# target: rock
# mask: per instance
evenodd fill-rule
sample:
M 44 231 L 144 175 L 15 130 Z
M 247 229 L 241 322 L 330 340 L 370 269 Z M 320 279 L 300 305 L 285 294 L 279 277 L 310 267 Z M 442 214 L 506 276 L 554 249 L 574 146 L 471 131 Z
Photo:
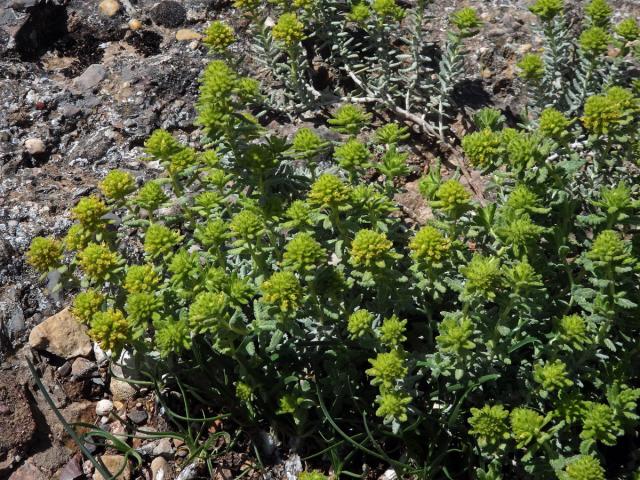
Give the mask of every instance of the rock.
M 46 145 L 45 145 L 44 141 L 39 138 L 28 138 L 24 143 L 25 148 L 27 152 L 31 155 L 36 155 L 40 154 L 45 153 L 46 149 Z
M 117 401 L 125 402 L 133 398 L 136 394 L 136 389 L 130 384 L 122 380 L 117 379 L 112 377 L 110 381 L 109 388 L 112 394 L 112 400 Z M 122 368 L 117 365 L 113 365 L 112 370 L 115 375 L 121 377 L 123 376 L 122 372 Z
M 93 362 L 81 357 L 77 357 L 74 361 L 71 368 L 71 372 L 74 377 L 80 379 L 86 378 L 90 377 L 93 372 L 97 369 L 97 365 Z
M 80 93 L 92 90 L 97 87 L 106 75 L 106 70 L 101 64 L 92 64 L 79 76 L 73 80 L 73 85 L 75 90 Z
M 129 28 L 134 31 L 140 30 L 143 26 L 142 22 L 140 20 L 136 19 L 131 19 L 128 23 Z
M 28 461 L 10 475 L 7 480 L 47 480 L 47 477 L 34 465 Z
M 179 41 L 183 41 L 200 40 L 202 37 L 202 35 L 195 31 L 190 29 L 179 29 L 176 33 L 175 37 Z
M 111 17 L 115 15 L 120 9 L 120 3 L 116 0 L 102 0 L 99 5 L 99 9 L 100 13 L 106 16 Z
M 173 457 L 175 449 L 174 449 L 169 438 L 161 438 L 158 442 L 154 448 L 152 454 L 158 457 L 160 456 L 169 459 Z
M 98 401 L 96 405 L 96 415 L 99 416 L 103 416 L 107 415 L 113 410 L 114 406 L 113 402 L 112 401 L 107 399 L 103 399 L 103 400 Z
M 100 365 L 104 363 L 108 360 L 108 356 L 107 355 L 104 351 L 98 344 L 99 343 L 94 343 L 93 345 L 93 349 L 95 360 L 98 365 Z
M 150 466 L 152 474 L 152 480 L 167 480 L 170 476 L 169 464 L 165 458 L 161 457 L 157 457 L 152 461 Z
M 173 28 L 177 27 L 183 24 L 186 19 L 186 10 L 181 4 L 175 1 L 165 0 L 157 4 L 150 12 L 151 19 L 158 25 Z
M 127 463 L 125 467 L 126 458 L 121 455 L 105 455 L 107 454 L 101 456 L 101 459 L 107 469 L 107 471 L 113 475 L 117 473 L 125 466 L 121 474 L 114 478 L 117 480 L 129 480 L 131 475 L 130 469 L 128 463 Z M 99 472 L 95 472 L 93 476 L 93 480 L 105 480 L 103 476 Z
M 131 411 L 127 413 L 127 417 L 134 423 L 138 425 L 140 425 L 147 421 L 148 416 L 147 412 L 144 410 L 137 410 L 137 409 Z
M 67 308 L 48 318 L 33 329 L 29 336 L 29 345 L 36 350 L 43 350 L 66 359 L 82 356 L 88 356 L 92 350 L 91 342 L 86 332 L 87 328 L 76 321 L 76 320 Z
M 71 373 L 72 369 L 72 365 L 71 363 L 67 361 L 57 369 L 57 374 L 61 377 L 65 377 L 69 375 Z
M 59 474 L 59 480 L 79 480 L 83 475 L 82 456 L 79 454 L 77 454 L 68 461 Z

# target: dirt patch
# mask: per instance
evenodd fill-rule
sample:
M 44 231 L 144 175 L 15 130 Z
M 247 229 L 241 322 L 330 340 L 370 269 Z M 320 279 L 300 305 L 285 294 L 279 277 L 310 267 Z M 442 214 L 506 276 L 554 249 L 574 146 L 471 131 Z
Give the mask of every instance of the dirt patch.
M 24 454 L 34 439 L 36 431 L 36 425 L 31 408 L 23 387 L 17 382 L 15 377 L 11 372 L 1 371 L 0 376 L 0 478 L 6 478 L 2 475 L 13 461 L 16 455 Z

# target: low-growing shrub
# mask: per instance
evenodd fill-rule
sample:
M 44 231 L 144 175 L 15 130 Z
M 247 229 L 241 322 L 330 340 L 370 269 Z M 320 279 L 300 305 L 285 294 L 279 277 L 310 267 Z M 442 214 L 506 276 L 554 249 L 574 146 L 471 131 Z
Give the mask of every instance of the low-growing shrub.
M 271 429 L 286 444 L 309 454 L 324 452 L 337 474 L 375 460 L 416 478 L 547 478 L 574 479 L 631 478 L 640 466 L 637 405 L 640 395 L 638 220 L 638 139 L 640 101 L 631 89 L 609 85 L 584 97 L 584 107 L 555 103 L 518 128 L 509 128 L 500 112 L 486 108 L 475 116 L 477 130 L 461 139 L 468 161 L 486 175 L 488 200 L 479 201 L 459 179 L 434 169 L 420 181 L 420 190 L 434 215 L 425 225 L 411 225 L 395 199 L 408 173 L 407 128 L 394 122 L 372 129 L 370 113 L 358 106 L 345 103 L 327 123 L 342 139 L 332 141 L 305 127 L 287 139 L 263 127 L 254 116 L 262 99 L 259 84 L 216 59 L 202 73 L 197 123 L 204 132 L 201 149 L 181 143 L 168 132 L 159 129 L 145 142 L 146 155 L 160 164 L 165 173 L 139 187 L 127 172 L 112 171 L 100 185 L 101 196 L 83 198 L 71 212 L 77 221 L 63 240 L 35 238 L 27 260 L 44 275 L 56 269 L 60 287 L 80 288 L 71 308 L 76 317 L 89 325 L 92 337 L 116 357 L 126 348 L 163 398 L 172 390 L 188 407 L 187 418 L 226 412 L 239 427 Z M 380 37 L 405 14 L 394 2 L 378 1 L 354 5 L 349 18 Z M 279 18 L 272 34 L 294 58 L 307 30 L 292 11 Z M 563 30 L 560 1 L 540 0 L 532 8 L 550 36 Z M 524 59 L 520 66 L 527 80 L 544 81 L 552 58 L 540 62 Z M 459 40 L 479 27 L 475 13 L 464 9 L 455 16 Z M 588 10 L 590 29 L 610 27 L 607 10 L 594 0 Z M 207 42 L 215 49 L 233 40 L 223 25 L 209 28 Z M 300 16 L 335 14 L 304 2 L 294 3 Z M 243 7 L 256 13 L 258 4 L 242 1 Z M 309 471 L 304 478 L 322 478 L 321 473 Z

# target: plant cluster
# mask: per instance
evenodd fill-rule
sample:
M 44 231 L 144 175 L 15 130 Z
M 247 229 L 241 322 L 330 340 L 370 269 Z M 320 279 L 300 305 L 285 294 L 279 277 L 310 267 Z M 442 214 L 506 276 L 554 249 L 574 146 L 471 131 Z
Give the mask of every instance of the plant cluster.
M 500 112 L 486 108 L 474 116 L 476 131 L 461 139 L 467 160 L 486 175 L 488 201 L 479 202 L 455 175 L 445 178 L 434 168 L 420 182 L 420 191 L 434 215 L 425 225 L 408 225 L 396 200 L 401 178 L 409 174 L 406 126 L 392 122 L 372 129 L 370 114 L 358 104 L 344 103 L 327 122 L 335 134 L 330 141 L 312 128 L 300 128 L 290 139 L 262 126 L 255 115 L 263 99 L 257 82 L 216 59 L 202 72 L 197 122 L 203 133 L 202 147 L 184 144 L 164 130 L 155 131 L 145 144 L 148 159 L 158 161 L 165 173 L 141 185 L 125 171 L 110 172 L 100 185 L 100 194 L 84 198 L 71 210 L 75 223 L 63 240 L 36 237 L 27 255 L 29 263 L 63 287 L 80 289 L 71 312 L 89 326 L 92 337 L 115 356 L 127 349 L 162 397 L 169 391 L 186 405 L 183 420 L 225 412 L 240 426 L 267 428 L 302 451 L 331 460 L 334 474 L 354 475 L 364 462 L 383 461 L 402 475 L 424 478 L 555 478 L 572 480 L 630 478 L 638 474 L 640 375 L 639 329 L 640 267 L 637 132 L 640 127 L 640 100 L 632 90 L 612 84 L 585 93 L 583 109 L 560 103 L 544 107 L 535 118 L 511 129 Z M 398 22 L 425 12 L 407 12 L 391 0 L 353 4 L 346 14 L 342 5 L 324 2 L 273 3 L 283 13 L 262 40 L 277 42 L 289 60 L 291 86 L 299 86 L 303 39 L 314 36 L 341 51 L 349 40 L 333 23 L 361 29 L 368 42 L 388 41 Z M 372 93 L 394 111 L 397 98 L 388 68 L 401 68 L 394 57 L 370 56 Z M 466 8 L 455 14 L 448 48 L 455 53 L 480 24 L 475 13 Z M 539 0 L 532 8 L 551 36 L 564 29 L 561 0 Z M 589 28 L 610 29 L 610 13 L 604 2 L 593 0 L 587 9 Z M 552 59 L 523 65 L 531 78 L 544 82 Z M 208 30 L 211 49 L 232 40 L 222 27 Z M 237 1 L 256 23 L 262 16 L 260 2 Z M 308 471 L 302 478 L 324 478 L 320 472 Z M 586 59 L 589 41 L 581 46 Z

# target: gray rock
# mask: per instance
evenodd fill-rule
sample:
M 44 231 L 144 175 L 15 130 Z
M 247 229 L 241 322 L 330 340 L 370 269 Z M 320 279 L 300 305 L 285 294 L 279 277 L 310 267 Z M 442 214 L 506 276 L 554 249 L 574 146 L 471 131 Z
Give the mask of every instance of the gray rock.
M 175 452 L 175 449 L 171 443 L 170 438 L 161 438 L 157 443 L 152 452 L 154 456 L 161 456 L 171 460 Z
M 127 417 L 134 423 L 138 425 L 145 423 L 148 417 L 148 413 L 144 410 L 140 410 L 136 409 L 137 410 L 132 410 L 127 413 Z
M 75 90 L 80 93 L 92 90 L 98 86 L 106 76 L 106 69 L 101 64 L 92 64 L 82 74 L 73 80 L 73 85 Z
M 157 4 L 150 12 L 151 19 L 158 25 L 173 28 L 177 27 L 183 24 L 186 19 L 186 10 L 181 4 L 175 1 L 165 0 Z
M 80 357 L 75 359 L 72 365 L 71 372 L 74 377 L 78 379 L 82 379 L 90 377 L 97 369 L 97 365 L 93 362 L 84 358 Z

